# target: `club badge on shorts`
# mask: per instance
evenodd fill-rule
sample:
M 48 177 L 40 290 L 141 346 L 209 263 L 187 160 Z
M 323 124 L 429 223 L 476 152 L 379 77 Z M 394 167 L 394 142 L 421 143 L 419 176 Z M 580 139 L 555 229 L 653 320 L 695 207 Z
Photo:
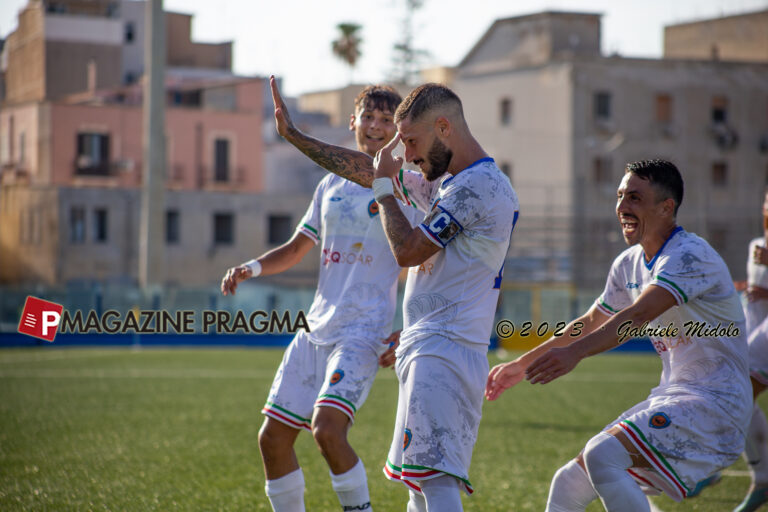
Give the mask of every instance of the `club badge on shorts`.
M 403 443 L 403 452 L 407 449 L 410 444 L 412 439 L 412 435 L 411 431 L 407 428 L 404 430 Z

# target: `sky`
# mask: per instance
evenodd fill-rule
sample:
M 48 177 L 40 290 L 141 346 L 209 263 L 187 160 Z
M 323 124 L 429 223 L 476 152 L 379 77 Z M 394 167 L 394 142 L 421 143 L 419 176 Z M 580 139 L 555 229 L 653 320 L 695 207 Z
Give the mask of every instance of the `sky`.
M 406 0 L 287 0 L 266 2 L 262 0 L 164 0 L 165 10 L 193 14 L 192 37 L 197 42 L 234 41 L 233 66 L 237 74 L 249 76 L 274 74 L 283 77 L 283 92 L 290 95 L 339 87 L 350 83 L 373 83 L 385 80 L 393 67 L 393 47 L 401 33 Z M 768 9 L 768 0 L 575 0 L 563 1 L 521 0 L 424 0 L 424 6 L 413 15 L 414 46 L 430 53 L 425 66 L 457 65 L 496 19 L 551 10 L 602 13 L 602 49 L 604 54 L 616 53 L 629 57 L 661 57 L 663 44 L 663 29 L 665 25 L 759 10 Z M 362 55 L 354 71 L 332 54 L 331 43 L 338 35 L 337 24 L 348 21 L 361 25 Z M 0 0 L 0 37 L 5 37 L 16 28 L 18 12 L 28 0 Z

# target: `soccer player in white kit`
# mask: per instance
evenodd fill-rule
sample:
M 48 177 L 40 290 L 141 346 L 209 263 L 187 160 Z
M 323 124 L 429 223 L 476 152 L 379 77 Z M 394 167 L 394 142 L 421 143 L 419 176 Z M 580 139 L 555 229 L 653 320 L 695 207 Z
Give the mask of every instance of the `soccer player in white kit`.
M 750 242 L 748 254 L 747 267 L 746 295 L 747 301 L 745 312 L 747 325 L 751 378 L 754 398 L 764 391 L 768 385 L 768 190 L 766 192 L 762 209 L 764 234 Z M 752 482 L 746 497 L 733 512 L 752 512 L 768 501 L 768 422 L 762 409 L 755 403 L 747 436 L 745 455 L 750 469 Z
M 394 346 L 385 352 L 383 342 L 395 342 L 396 334 L 388 338 L 395 310 L 397 279 L 401 270 L 392 255 L 379 218 L 379 208 L 370 190 L 329 173 L 317 186 L 312 202 L 291 240 L 282 246 L 242 265 L 229 269 L 222 282 L 222 292 L 234 294 L 238 283 L 248 278 L 279 273 L 295 265 L 317 244 L 321 243 L 320 270 L 316 294 L 307 318 L 311 332 L 299 332 L 287 348 L 262 412 L 266 417 L 259 434 L 259 444 L 267 480 L 265 490 L 275 512 L 304 511 L 304 477 L 292 448 L 301 429 L 311 432 L 330 468 L 332 485 L 344 510 L 372 510 L 364 466 L 347 440 L 347 432 L 370 390 L 379 364 L 390 367 L 394 361 Z M 372 156 L 395 135 L 394 111 L 402 99 L 394 89 L 384 86 L 369 86 L 358 95 L 350 122 L 358 148 Z M 422 218 L 414 208 L 404 207 L 406 217 L 415 224 Z
M 650 511 L 650 505 L 643 492 L 663 491 L 676 500 L 684 499 L 697 483 L 735 461 L 743 449 L 745 432 L 753 406 L 748 375 L 744 316 L 728 270 L 721 257 L 704 240 L 676 225 L 676 213 L 683 196 L 683 181 L 676 166 L 661 159 L 630 163 L 618 189 L 616 210 L 625 240 L 631 247 L 618 256 L 611 267 L 604 292 L 586 314 L 566 327 L 566 333 L 571 333 L 575 322 L 583 322 L 580 335 L 553 338 L 512 362 L 496 365 L 489 375 L 486 396 L 494 401 L 504 390 L 526 378 L 533 383 L 546 383 L 571 371 L 582 358 L 608 350 L 645 329 L 663 363 L 660 382 L 647 399 L 627 411 L 588 442 L 580 455 L 558 470 L 552 481 L 546 511 L 584 511 L 588 504 L 599 497 L 608 511 Z
M 399 480 L 409 487 L 408 512 L 430 511 L 453 512 L 462 510 L 461 490 L 471 493 L 469 466 L 480 420 L 484 385 L 488 370 L 487 351 L 505 258 L 518 210 L 518 201 L 511 184 L 470 133 L 459 98 L 449 88 L 436 84 L 425 84 L 412 91 L 394 114 L 399 134 L 371 160 L 365 155 L 322 143 L 296 131 L 284 117 L 286 109 L 273 82 L 272 86 L 278 132 L 321 166 L 362 185 L 372 187 L 381 212 L 381 218 L 392 252 L 401 266 L 410 267 L 404 300 L 404 325 L 395 367 L 400 387 L 394 436 L 384 472 L 390 479 Z M 399 208 L 395 193 L 404 201 L 413 203 L 427 214 L 423 222 L 413 229 Z M 405 147 L 405 160 L 420 166 L 421 173 L 402 171 L 403 158 L 393 157 L 392 151 L 401 140 Z

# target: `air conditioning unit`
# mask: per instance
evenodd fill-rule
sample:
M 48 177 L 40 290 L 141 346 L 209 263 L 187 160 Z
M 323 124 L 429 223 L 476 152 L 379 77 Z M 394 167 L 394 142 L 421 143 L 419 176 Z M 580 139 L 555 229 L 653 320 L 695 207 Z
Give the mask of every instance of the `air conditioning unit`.
M 710 132 L 718 146 L 722 149 L 733 149 L 738 143 L 738 133 L 724 123 L 715 123 L 710 127 Z

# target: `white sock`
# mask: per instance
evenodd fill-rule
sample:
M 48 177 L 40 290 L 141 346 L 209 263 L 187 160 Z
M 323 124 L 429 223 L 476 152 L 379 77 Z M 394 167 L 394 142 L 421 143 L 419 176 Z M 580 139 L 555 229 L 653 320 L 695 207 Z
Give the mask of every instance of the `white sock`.
M 372 511 L 367 484 L 367 476 L 362 462 L 359 458 L 357 464 L 347 472 L 337 475 L 330 472 L 332 487 L 337 495 L 342 506 L 343 511 Z
M 458 481 L 455 477 L 444 474 L 440 476 L 426 480 L 421 480 L 420 483 L 426 504 L 428 512 L 461 512 L 463 509 Z
M 583 512 L 589 504 L 598 497 L 586 472 L 574 459 L 559 469 L 554 476 L 552 480 L 547 503 L 546 512 Z
M 425 499 L 423 495 L 413 490 L 409 490 L 409 499 L 406 512 L 427 512 L 427 505 Z
M 266 481 L 265 491 L 274 512 L 305 512 L 303 495 L 305 487 L 303 473 L 301 468 L 284 476 L 276 479 Z
M 759 406 L 755 404 L 750 424 L 747 433 L 745 452 L 754 483 L 759 487 L 765 486 L 768 482 L 768 422 L 764 413 Z
M 650 505 L 643 492 L 626 470 L 632 466 L 631 457 L 619 440 L 609 434 L 602 432 L 589 440 L 585 448 L 584 460 L 588 475 L 607 512 L 631 511 L 636 512 L 650 512 Z

